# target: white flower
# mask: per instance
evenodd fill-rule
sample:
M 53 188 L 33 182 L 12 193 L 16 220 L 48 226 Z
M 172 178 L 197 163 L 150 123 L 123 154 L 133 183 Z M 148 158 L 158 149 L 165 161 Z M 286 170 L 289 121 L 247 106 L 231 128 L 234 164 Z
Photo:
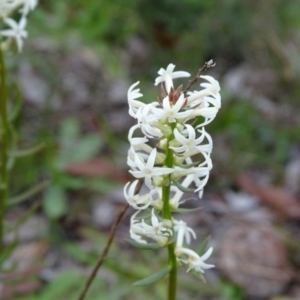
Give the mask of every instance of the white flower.
M 149 207 L 152 202 L 152 194 L 151 190 L 149 193 L 143 195 L 135 194 L 136 187 L 139 181 L 137 180 L 136 180 L 132 183 L 129 182 L 125 185 L 124 190 L 124 195 L 127 201 L 134 209 L 139 210 L 145 209 Z
M 160 222 L 159 221 L 154 212 L 154 209 L 152 209 L 151 216 L 151 225 L 146 224 L 143 219 L 143 226 L 145 230 L 145 234 L 146 236 L 151 238 L 155 240 L 156 236 L 170 236 L 172 235 L 172 231 L 170 228 L 166 227 L 167 223 L 169 223 L 169 226 L 171 226 L 171 222 L 166 222 L 168 220 Z
M 139 83 L 139 81 L 130 86 L 130 87 L 127 93 L 128 102 L 129 106 L 129 115 L 133 117 L 134 118 L 136 118 L 136 113 L 138 109 L 139 108 L 144 106 L 146 105 L 142 102 L 135 100 L 143 96 L 144 95 L 140 93 L 140 89 L 134 89 Z
M 168 243 L 169 238 L 172 234 L 172 230 L 170 228 L 172 224 L 166 220 L 159 222 L 158 218 L 156 217 L 153 209 L 152 208 L 151 217 L 151 226 L 145 223 L 144 219 L 141 221 L 135 220 L 135 218 L 140 211 L 136 212 L 131 218 L 131 223 L 130 232 L 131 238 L 140 243 L 146 244 L 148 242 L 142 238 L 145 237 L 150 238 L 156 241 L 159 245 L 164 246 Z
M 158 119 L 156 115 L 150 112 L 150 111 L 152 107 L 156 103 L 153 103 L 146 105 L 143 107 L 138 109 L 136 113 L 136 118 L 138 119 L 138 123 L 144 135 L 150 138 L 159 138 L 163 135 L 161 131 L 156 127 L 151 124 L 157 122 Z
M 128 139 L 130 143 L 132 146 L 146 143 L 149 141 L 146 137 L 133 137 L 134 131 L 141 126 L 138 125 L 135 125 L 131 127 L 128 134 Z
M 4 18 L 8 16 L 10 13 L 11 12 L 13 11 L 16 6 L 16 2 L 14 1 L 1 0 L 0 3 L 0 18 Z
M 173 72 L 175 65 L 173 64 L 169 64 L 166 70 L 162 68 L 158 71 L 158 73 L 160 76 L 156 78 L 155 83 L 155 85 L 157 85 L 162 82 L 166 82 L 165 83 L 166 92 L 169 93 L 171 88 L 172 86 L 173 88 L 173 81 L 172 79 L 184 77 L 188 77 L 191 75 L 187 72 L 183 71 L 179 71 Z
M 189 155 L 201 152 L 211 153 L 212 149 L 212 141 L 209 135 L 205 132 L 204 127 L 201 132 L 202 134 L 197 139 L 196 136 L 196 132 L 194 128 L 190 125 L 189 124 L 185 124 L 185 126 L 187 130 L 182 132 L 183 134 L 188 135 L 187 139 L 184 135 L 180 134 L 177 128 L 175 128 L 174 133 L 175 138 L 177 142 L 182 146 L 178 147 L 168 147 L 178 153 L 186 152 L 186 155 Z M 209 144 L 199 146 L 203 141 L 206 136 L 207 140 L 208 138 Z
M 195 127 L 197 128 L 202 127 L 206 125 L 212 121 L 215 117 L 218 111 L 218 109 L 214 107 L 208 107 L 206 108 L 198 108 L 194 109 L 190 115 L 189 114 L 189 119 L 192 119 L 196 117 L 201 116 L 205 118 L 205 121 L 197 126 Z
M 163 108 L 159 108 L 155 107 L 152 108 L 153 113 L 157 116 L 158 119 L 165 119 L 170 123 L 176 122 L 176 119 L 183 119 L 189 117 L 193 112 L 192 110 L 184 111 L 180 112 L 180 111 L 183 106 L 185 102 L 185 99 L 183 93 L 178 99 L 175 105 L 171 105 L 170 101 L 168 96 L 164 98 L 162 104 Z
M 152 188 L 152 183 L 151 181 L 153 176 L 161 176 L 172 173 L 173 169 L 172 168 L 160 167 L 154 167 L 155 163 L 155 160 L 157 152 L 156 148 L 154 148 L 151 153 L 146 164 L 137 156 L 136 156 L 134 161 L 138 169 L 138 170 L 131 171 L 133 170 L 128 171 L 136 178 L 143 178 L 145 179 L 145 183 L 147 187 Z
M 130 222 L 130 235 L 132 239 L 139 243 L 143 244 L 147 244 L 147 241 L 143 239 L 142 240 L 142 235 L 144 235 L 144 231 L 143 224 L 137 220 L 135 220 L 135 218 L 140 211 L 138 210 L 137 212 L 132 215 Z
M 26 15 L 35 8 L 37 4 L 37 0 L 23 0 L 24 3 L 22 9 L 21 7 L 20 12 L 24 14 L 25 15 Z
M 220 98 L 220 93 L 219 95 L 220 87 L 218 81 L 213 78 L 210 76 L 200 76 L 200 77 L 205 79 L 210 82 L 208 83 L 202 83 L 199 85 L 203 87 L 206 88 L 200 91 L 190 92 L 188 93 L 189 97 L 187 98 L 187 102 L 190 106 L 193 102 L 198 101 L 197 104 L 199 104 L 199 99 L 200 101 L 203 97 L 207 97 L 211 96 L 215 99 L 215 103 L 211 103 L 219 109 L 221 105 Z
M 27 37 L 27 32 L 25 29 L 26 23 L 27 21 L 25 17 L 22 17 L 19 23 L 18 23 L 14 20 L 10 18 L 8 18 L 4 19 L 4 22 L 11 27 L 11 29 L 3 30 L 0 32 L 2 36 L 10 37 L 16 40 L 18 51 L 21 52 L 23 45 L 23 39 Z
M 220 93 L 220 87 L 219 82 L 212 77 L 213 76 L 206 75 L 202 75 L 201 78 L 203 78 L 209 82 L 210 83 L 202 83 L 199 85 L 207 89 L 215 96 Z
M 173 173 L 171 176 L 171 177 L 173 180 L 177 180 L 184 176 L 191 175 L 192 175 L 197 178 L 204 177 L 208 176 L 209 174 L 210 169 L 207 167 L 197 167 L 183 168 L 175 165 Z
M 195 270 L 197 272 L 204 273 L 204 269 L 209 269 L 214 267 L 214 265 L 212 265 L 204 263 L 204 261 L 208 259 L 212 253 L 213 249 L 212 247 L 208 249 L 206 253 L 202 256 L 200 256 L 195 252 L 189 249 L 180 247 L 176 247 L 175 252 L 175 254 L 180 262 L 184 264 L 188 265 L 187 273 L 191 270 Z
M 196 239 L 196 235 L 193 229 L 187 226 L 187 225 L 184 221 L 180 220 L 181 221 L 174 220 L 174 225 L 175 223 L 174 229 L 177 233 L 177 236 L 176 247 L 182 247 L 184 239 L 185 239 L 186 243 L 189 244 L 190 244 L 191 239 L 191 235 L 194 239 Z

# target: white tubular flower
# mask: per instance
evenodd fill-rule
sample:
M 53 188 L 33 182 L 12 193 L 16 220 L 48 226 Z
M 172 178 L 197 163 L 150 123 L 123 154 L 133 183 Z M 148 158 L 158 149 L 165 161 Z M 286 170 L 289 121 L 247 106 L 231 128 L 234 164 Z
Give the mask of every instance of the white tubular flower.
M 176 122 L 176 119 L 183 119 L 189 117 L 193 112 L 192 110 L 184 111 L 180 111 L 185 103 L 185 99 L 183 93 L 179 98 L 175 105 L 171 105 L 170 101 L 168 96 L 164 98 L 162 104 L 163 108 L 159 108 L 155 107 L 152 108 L 153 113 L 159 118 L 157 119 L 166 119 L 167 122 L 172 123 Z
M 152 209 L 151 216 L 151 225 L 146 224 L 143 219 L 143 226 L 145 230 L 145 235 L 150 238 L 155 239 L 158 237 L 163 236 L 164 236 L 168 237 L 172 235 L 172 230 L 166 226 L 168 222 L 164 221 L 160 222 L 159 221 L 154 212 L 154 209 Z M 171 222 L 169 222 L 169 226 L 172 226 Z
M 24 3 L 22 9 L 21 7 L 20 12 L 24 15 L 26 15 L 35 8 L 37 4 L 37 0 L 23 0 Z
M 180 247 L 176 247 L 175 252 L 175 254 L 180 262 L 184 264 L 188 265 L 187 273 L 191 270 L 195 270 L 197 272 L 204 273 L 204 269 L 209 269 L 214 267 L 214 265 L 212 265 L 204 263 L 204 261 L 208 259 L 212 253 L 213 249 L 212 247 L 209 248 L 206 253 L 202 256 L 200 256 L 195 252 L 189 249 Z
M 26 32 L 25 28 L 27 21 L 25 17 L 22 17 L 19 23 L 18 23 L 14 20 L 10 18 L 8 18 L 4 19 L 4 22 L 11 27 L 11 29 L 3 30 L 0 33 L 2 36 L 9 37 L 15 39 L 18 49 L 19 52 L 21 52 L 23 45 L 23 39 L 27 37 L 28 35 L 27 30 Z
M 139 212 L 139 211 L 134 214 L 131 218 L 131 225 L 130 232 L 131 238 L 140 243 L 147 244 L 147 242 L 144 238 L 149 238 L 154 240 L 161 246 L 167 245 L 169 238 L 172 234 L 172 230 L 169 228 L 173 225 L 165 220 L 160 223 L 157 217 L 156 217 L 153 209 L 152 208 L 151 217 L 151 225 L 146 224 L 144 219 L 141 221 L 135 220 L 135 218 Z
M 209 174 L 210 169 L 207 167 L 200 167 L 182 168 L 177 166 L 177 167 L 174 168 L 174 171 L 172 175 L 171 176 L 172 180 L 174 180 L 176 181 L 182 177 L 189 175 L 193 175 L 196 178 L 206 177 L 210 175 Z
M 153 122 L 157 122 L 158 119 L 156 115 L 151 113 L 150 112 L 154 104 L 155 103 L 151 103 L 151 104 L 146 105 L 143 107 L 138 109 L 136 113 L 136 117 L 138 121 L 138 123 L 144 135 L 150 138 L 159 138 L 163 136 L 163 135 L 160 129 L 151 125 Z
M 203 78 L 209 82 L 210 83 L 202 83 L 199 85 L 205 88 L 211 92 L 214 96 L 219 95 L 220 90 L 220 86 L 218 81 L 213 78 L 212 76 L 206 75 L 202 75 L 201 78 Z
M 129 172 L 136 178 L 144 178 L 146 186 L 150 188 L 152 188 L 152 178 L 156 176 L 164 176 L 164 175 L 172 173 L 174 171 L 172 168 L 160 167 L 154 167 L 155 163 L 156 154 L 157 152 L 156 148 L 154 148 L 151 153 L 146 164 L 142 161 L 140 160 L 138 156 L 136 156 L 134 161 L 138 169 L 134 171 L 130 170 Z
M 215 79 L 210 76 L 200 76 L 200 77 L 205 79 L 210 82 L 208 83 L 202 83 L 199 85 L 203 87 L 206 88 L 200 91 L 188 92 L 189 96 L 187 100 L 188 105 L 194 105 L 195 101 L 197 101 L 198 106 L 201 102 L 201 99 L 205 97 L 212 97 L 216 99 L 217 100 L 211 104 L 219 109 L 221 105 L 220 100 L 220 96 L 219 91 L 220 93 L 220 88 L 219 83 Z
M 132 215 L 130 222 L 130 235 L 132 239 L 139 243 L 143 244 L 147 244 L 147 241 L 141 238 L 143 237 L 145 231 L 143 227 L 143 224 L 137 220 L 135 220 L 135 218 L 140 211 L 138 211 Z
M 197 139 L 196 136 L 196 131 L 191 125 L 187 124 L 185 126 L 187 130 L 186 131 L 182 131 L 182 135 L 181 132 L 180 134 L 177 128 L 175 128 L 174 133 L 175 138 L 177 142 L 182 146 L 178 147 L 174 147 L 170 146 L 171 149 L 178 153 L 187 152 L 186 156 L 187 155 L 195 154 L 201 152 L 211 153 L 212 149 L 212 141 L 209 135 L 205 132 L 204 127 L 201 132 L 202 134 Z M 208 139 L 209 143 L 209 144 L 204 145 L 200 145 L 206 137 Z M 187 138 L 184 136 L 188 136 Z
M 0 3 L 0 18 L 5 18 L 14 10 L 16 6 L 16 2 L 14 1 L 1 0 Z
M 145 106 L 145 104 L 144 103 L 137 100 L 135 100 L 143 96 L 144 95 L 140 93 L 140 89 L 134 89 L 139 83 L 139 81 L 130 86 L 130 87 L 127 93 L 128 102 L 129 106 L 129 115 L 133 117 L 134 118 L 136 118 L 136 113 L 139 108 Z
M 132 126 L 129 131 L 128 135 L 128 139 L 131 145 L 134 146 L 141 144 L 144 144 L 148 142 L 149 140 L 145 137 L 133 137 L 133 135 L 136 129 L 137 129 L 141 126 L 138 125 L 134 125 L 136 126 Z
M 191 75 L 187 72 L 183 71 L 179 71 L 173 72 L 175 65 L 173 64 L 169 64 L 166 70 L 162 68 L 158 71 L 158 73 L 160 76 L 155 79 L 155 85 L 157 85 L 162 82 L 166 82 L 165 83 L 166 92 L 169 93 L 171 88 L 172 86 L 173 88 L 173 79 L 178 78 L 184 77 L 188 77 Z
M 135 192 L 137 185 L 139 181 L 137 180 L 135 180 L 131 185 L 130 182 L 127 183 L 124 188 L 124 195 L 126 199 L 130 206 L 137 210 L 142 210 L 148 208 L 152 202 L 152 194 L 151 190 L 149 193 L 143 195 L 135 194 Z
M 195 239 L 196 239 L 196 235 L 193 229 L 187 226 L 187 225 L 184 221 L 180 220 L 181 221 L 174 220 L 174 229 L 177 233 L 176 247 L 181 247 L 183 246 L 184 238 L 187 244 L 190 244 L 191 240 L 191 236 L 192 237 Z
M 183 203 L 185 201 L 180 199 L 184 193 L 175 186 L 172 185 L 170 190 L 175 192 L 174 194 L 171 198 L 169 202 L 169 203 L 171 210 L 175 210 L 178 209 L 179 205 Z

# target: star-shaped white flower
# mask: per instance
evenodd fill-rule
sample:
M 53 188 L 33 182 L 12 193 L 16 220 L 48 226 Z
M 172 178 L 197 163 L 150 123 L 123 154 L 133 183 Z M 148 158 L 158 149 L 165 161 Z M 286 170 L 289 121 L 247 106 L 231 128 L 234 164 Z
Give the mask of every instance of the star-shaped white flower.
M 12 28 L 10 29 L 3 30 L 0 32 L 2 36 L 10 37 L 14 39 L 15 39 L 18 49 L 19 52 L 21 52 L 23 45 L 23 39 L 27 37 L 28 35 L 26 30 L 25 29 L 25 28 L 27 21 L 25 17 L 22 17 L 19 23 L 18 23 L 14 20 L 10 18 L 8 18 L 4 19 L 4 22 Z
M 139 83 L 139 81 L 130 86 L 130 87 L 128 90 L 127 94 L 129 109 L 129 115 L 133 117 L 134 118 L 136 118 L 136 113 L 139 108 L 145 106 L 145 103 L 137 100 L 135 100 L 143 96 L 144 95 L 140 93 L 140 89 L 134 89 Z
M 131 145 L 133 146 L 141 144 L 144 144 L 148 142 L 148 139 L 145 137 L 133 137 L 133 135 L 136 129 L 140 128 L 140 126 L 139 125 L 135 125 L 131 127 L 128 134 L 128 139 Z
M 200 86 L 204 87 L 204 89 L 199 91 L 189 92 L 188 93 L 187 101 L 188 105 L 192 107 L 199 106 L 199 108 L 204 108 L 209 106 L 209 104 L 218 109 L 221 107 L 221 97 L 219 93 L 220 91 L 220 87 L 219 82 L 212 77 L 207 75 L 208 76 L 201 76 L 199 77 L 203 78 L 209 82 L 207 82 L 201 83 Z
M 144 234 L 145 230 L 144 230 L 142 222 L 139 222 L 141 221 L 135 219 L 140 210 L 137 211 L 137 212 L 133 214 L 130 220 L 130 237 L 137 242 L 143 244 L 147 244 L 147 241 L 142 238 L 142 237 Z
M 22 8 L 20 10 L 21 13 L 25 15 L 26 15 L 35 8 L 37 4 L 37 0 L 23 0 L 24 3 Z
M 206 82 L 200 84 L 200 86 L 201 86 L 207 89 L 214 95 L 219 94 L 220 90 L 220 86 L 218 81 L 213 78 L 212 76 L 206 75 L 202 75 L 201 78 L 203 78 L 208 81 L 208 83 Z
M 204 269 L 209 269 L 214 267 L 214 265 L 206 264 L 204 261 L 208 259 L 212 253 L 213 249 L 212 247 L 208 249 L 206 253 L 202 256 L 200 256 L 195 252 L 189 249 L 180 247 L 176 247 L 175 252 L 175 254 L 180 262 L 184 264 L 188 265 L 187 273 L 191 270 L 195 270 L 197 272 L 204 273 Z
M 170 228 L 172 225 L 169 220 L 164 220 L 160 222 L 159 221 L 154 212 L 154 209 L 152 209 L 151 216 L 151 225 L 148 224 L 147 225 L 143 218 L 142 221 L 136 220 L 135 219 L 140 210 L 134 214 L 131 218 L 131 222 L 130 231 L 131 238 L 140 243 L 147 244 L 147 241 L 143 237 L 154 239 L 159 245 L 164 246 L 168 243 L 169 238 L 172 234 L 172 230 Z
M 151 216 L 151 225 L 146 224 L 143 219 L 143 226 L 145 230 L 145 235 L 150 238 L 155 239 L 156 236 L 170 236 L 172 235 L 172 231 L 171 229 L 166 227 L 166 223 L 165 221 L 159 222 L 159 221 L 154 212 L 154 209 L 152 209 Z
M 150 103 L 152 104 L 148 104 L 143 107 L 138 109 L 136 113 L 136 117 L 138 121 L 138 123 L 144 135 L 150 138 L 159 138 L 163 135 L 161 131 L 154 125 L 151 124 L 155 123 L 154 124 L 156 123 L 158 119 L 156 115 L 151 112 L 152 107 L 157 103 Z
M 187 225 L 184 221 L 180 220 L 181 221 L 174 220 L 174 229 L 177 233 L 177 237 L 176 244 L 177 247 L 182 247 L 184 239 L 185 239 L 186 243 L 189 244 L 190 244 L 191 238 L 192 236 L 195 240 L 196 239 L 196 235 L 193 229 L 187 226 Z
M 129 182 L 125 185 L 124 190 L 124 195 L 126 199 L 130 206 L 132 206 L 134 209 L 141 210 L 148 208 L 151 205 L 152 201 L 152 194 L 151 190 L 149 193 L 143 195 L 135 194 L 136 187 L 139 181 L 137 180 L 136 180 L 132 183 Z
M 143 161 L 143 162 L 148 160 L 149 154 L 144 152 L 139 152 L 135 150 L 135 146 L 131 146 L 129 150 L 128 149 L 127 164 L 130 166 L 132 170 L 138 170 L 138 165 L 137 167 L 136 161 L 137 159 Z
M 169 93 L 171 88 L 172 86 L 173 88 L 173 79 L 178 78 L 184 77 L 188 77 L 191 75 L 187 72 L 183 71 L 179 71 L 173 72 L 175 65 L 173 64 L 169 64 L 166 70 L 162 68 L 158 71 L 158 74 L 161 75 L 157 77 L 155 81 L 155 85 L 157 85 L 162 82 L 166 82 L 165 83 L 166 92 Z
M 175 105 L 171 105 L 170 101 L 168 96 L 164 98 L 162 104 L 163 108 L 159 108 L 155 107 L 152 108 L 153 113 L 157 116 L 158 119 L 165 119 L 170 123 L 176 122 L 176 119 L 183 119 L 189 117 L 193 112 L 192 110 L 182 111 L 180 111 L 185 103 L 185 99 L 183 93 L 178 99 Z
M 169 147 L 173 150 L 178 153 L 186 152 L 186 156 L 187 155 L 193 154 L 201 152 L 211 153 L 212 149 L 212 140 L 210 136 L 205 132 L 204 127 L 201 132 L 202 134 L 197 139 L 196 136 L 196 132 L 194 128 L 190 125 L 189 124 L 185 124 L 186 130 L 181 132 L 180 134 L 177 128 L 175 128 L 174 133 L 175 138 L 177 142 L 182 146 L 178 147 Z M 204 145 L 200 145 L 206 137 L 209 143 Z M 188 137 L 184 136 L 187 135 Z
M 201 116 L 205 118 L 204 122 L 196 126 L 196 128 L 202 127 L 206 125 L 212 121 L 215 117 L 218 111 L 218 108 L 214 107 L 206 107 L 202 108 L 199 108 L 193 109 L 191 114 L 189 115 L 189 119 L 192 119 L 196 117 Z
M 209 174 L 210 168 L 206 167 L 198 167 L 182 168 L 178 166 L 176 166 L 172 175 L 171 176 L 172 180 L 178 181 L 177 180 L 184 176 L 191 175 L 195 176 L 193 177 L 196 178 L 205 178 L 209 176 Z
M 15 1 L 11 2 L 12 1 L 2 0 L 0 2 L 0 17 L 1 19 L 6 17 L 13 11 L 17 4 Z
M 137 167 L 138 170 L 130 170 L 129 172 L 136 178 L 144 178 L 146 186 L 150 188 L 152 188 L 152 178 L 156 176 L 161 176 L 169 174 L 175 171 L 171 168 L 163 167 L 154 167 L 156 158 L 157 150 L 155 147 L 150 154 L 146 164 L 137 156 L 135 158 L 135 163 Z

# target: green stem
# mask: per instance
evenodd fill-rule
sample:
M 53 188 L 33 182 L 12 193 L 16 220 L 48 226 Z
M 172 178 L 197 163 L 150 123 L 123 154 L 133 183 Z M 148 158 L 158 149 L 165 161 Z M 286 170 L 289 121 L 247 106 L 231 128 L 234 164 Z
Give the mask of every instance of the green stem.
M 169 274 L 168 293 L 168 300 L 176 300 L 177 278 L 177 260 L 175 254 L 175 242 L 174 242 L 168 245 L 168 257 L 169 255 L 168 261 L 169 265 L 171 268 L 171 270 Z M 170 208 L 169 202 L 170 198 L 171 180 L 169 175 L 169 179 L 167 185 L 164 185 L 162 189 L 163 207 L 162 214 L 163 218 L 168 220 L 172 220 L 172 214 Z M 167 145 L 166 158 L 165 163 L 166 167 L 173 167 L 173 152 L 168 146 L 170 145 Z M 170 140 L 172 139 L 172 135 L 169 139 Z
M 7 96 L 6 87 L 5 68 L 2 50 L 0 48 L 0 68 L 1 84 L 0 89 L 1 87 L 0 94 L 0 113 L 2 125 L 1 132 L 1 167 L 0 172 L 1 176 L 0 197 L 0 255 L 3 248 L 4 226 L 4 220 L 6 204 L 7 193 L 8 175 L 7 171 L 8 149 L 8 134 L 9 128 L 7 114 Z

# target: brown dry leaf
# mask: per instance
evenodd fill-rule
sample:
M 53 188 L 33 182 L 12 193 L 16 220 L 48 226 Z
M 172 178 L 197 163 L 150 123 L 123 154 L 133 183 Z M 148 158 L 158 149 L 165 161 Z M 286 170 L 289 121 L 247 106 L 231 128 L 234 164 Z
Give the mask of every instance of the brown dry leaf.
M 235 224 L 227 229 L 222 238 L 219 253 L 219 259 L 217 264 L 226 275 L 234 282 L 240 285 L 255 299 L 262 297 L 268 300 L 270 296 L 279 294 L 284 290 L 286 286 L 294 276 L 294 274 L 288 263 L 287 253 L 282 240 L 277 233 L 272 227 L 257 225 L 243 224 Z
M 103 158 L 104 159 L 96 159 L 84 162 L 72 163 L 66 168 L 66 172 L 71 175 L 79 176 L 96 177 L 105 177 L 111 179 L 123 182 L 128 180 L 128 175 L 122 170 L 117 167 L 113 162 Z
M 12 271 L 6 273 L 5 272 L 0 285 L 0 299 L 5 298 L 10 298 L 14 297 L 18 295 L 23 295 L 34 292 L 38 290 L 42 287 L 42 283 L 39 279 L 40 274 L 43 269 L 44 259 L 45 255 L 49 249 L 49 244 L 45 241 L 40 241 L 38 242 L 33 242 L 19 245 L 14 251 L 10 258 L 11 262 L 15 267 Z
M 256 196 L 265 204 L 276 211 L 276 212 L 284 217 L 291 218 L 300 219 L 300 201 L 298 201 L 296 197 L 292 196 L 288 191 L 283 188 L 271 186 L 260 186 L 252 180 L 249 176 L 245 175 L 238 176 L 237 182 L 240 188 L 251 194 Z
M 13 296 L 20 296 L 35 292 L 36 292 L 41 289 L 43 284 L 37 279 L 32 279 L 23 281 L 23 282 L 11 284 L 12 285 L 6 285 L 0 286 L 0 299 L 4 299 L 8 298 L 10 299 L 14 299 Z

